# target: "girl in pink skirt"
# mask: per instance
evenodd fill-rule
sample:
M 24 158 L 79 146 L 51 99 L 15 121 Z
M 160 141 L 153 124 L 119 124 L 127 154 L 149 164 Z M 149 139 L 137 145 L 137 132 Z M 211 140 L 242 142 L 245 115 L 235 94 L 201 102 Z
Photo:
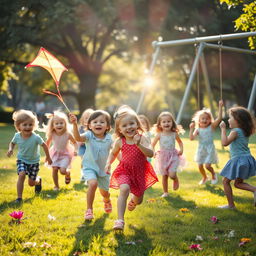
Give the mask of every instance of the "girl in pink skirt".
M 52 176 L 54 184 L 54 190 L 57 191 L 59 190 L 59 186 L 58 171 L 63 175 L 65 175 L 65 184 L 69 184 L 71 180 L 70 171 L 67 169 L 70 168 L 71 161 L 74 155 L 76 155 L 77 144 L 73 136 L 69 130 L 69 124 L 68 119 L 65 113 L 56 111 L 52 114 L 48 115 L 49 119 L 46 129 L 46 135 L 47 139 L 46 143 L 48 147 L 52 144 L 50 151 L 50 155 L 52 159 L 52 165 L 51 163 L 52 171 Z M 73 144 L 71 146 L 70 142 Z
M 173 190 L 177 190 L 179 187 L 179 180 L 177 176 L 177 170 L 185 165 L 185 160 L 183 156 L 182 157 L 183 151 L 183 144 L 178 134 L 179 130 L 170 112 L 162 112 L 157 119 L 156 128 L 157 136 L 153 139 L 152 143 L 153 149 L 159 140 L 160 150 L 156 152 L 155 157 L 155 170 L 158 174 L 162 175 L 162 184 L 164 193 L 163 193 L 162 197 L 168 197 L 168 176 L 173 180 Z M 175 141 L 177 141 L 179 145 L 179 150 L 175 149 Z

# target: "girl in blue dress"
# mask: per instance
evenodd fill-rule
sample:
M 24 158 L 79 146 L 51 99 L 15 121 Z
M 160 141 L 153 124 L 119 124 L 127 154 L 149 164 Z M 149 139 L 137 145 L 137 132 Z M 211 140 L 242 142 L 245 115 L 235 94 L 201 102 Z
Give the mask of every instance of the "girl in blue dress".
M 233 185 L 237 188 L 250 191 L 254 193 L 254 204 L 256 207 L 256 187 L 251 185 L 244 182 L 243 180 L 256 175 L 256 162 L 253 156 L 252 156 L 248 147 L 249 136 L 253 134 L 255 129 L 255 126 L 253 118 L 247 109 L 240 107 L 234 107 L 229 110 L 229 117 L 228 121 L 229 125 L 232 130 L 228 136 L 226 134 L 226 126 L 223 120 L 220 124 L 221 132 L 221 141 L 223 146 L 227 146 L 230 145 L 230 155 L 231 159 L 227 163 L 221 172 L 220 175 L 224 177 L 223 180 L 223 184 L 228 203 L 228 205 L 221 206 L 218 208 L 229 209 L 234 209 L 235 207 L 232 190 L 230 183 L 233 179 L 235 181 Z

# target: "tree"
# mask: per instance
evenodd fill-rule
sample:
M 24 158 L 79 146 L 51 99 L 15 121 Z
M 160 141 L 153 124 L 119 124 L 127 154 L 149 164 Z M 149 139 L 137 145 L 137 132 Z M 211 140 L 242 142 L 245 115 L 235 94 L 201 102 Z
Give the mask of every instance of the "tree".
M 228 6 L 228 8 L 238 8 L 240 12 L 240 16 L 234 20 L 236 30 L 249 31 L 256 31 L 256 2 L 253 0 L 219 0 L 221 4 L 226 3 Z M 249 40 L 249 45 L 251 49 L 255 49 L 256 41 L 256 37 L 250 37 Z

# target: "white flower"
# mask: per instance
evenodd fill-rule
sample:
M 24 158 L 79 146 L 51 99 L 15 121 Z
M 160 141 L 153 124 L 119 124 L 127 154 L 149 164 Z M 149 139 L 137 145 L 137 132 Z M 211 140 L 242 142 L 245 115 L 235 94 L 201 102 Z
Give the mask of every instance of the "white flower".
M 51 221 L 55 221 L 56 219 L 56 217 L 55 217 L 50 214 L 48 214 L 48 219 Z
M 203 241 L 203 240 L 202 236 L 198 235 L 197 235 L 195 240 L 198 241 Z
M 231 230 L 226 236 L 229 238 L 235 237 L 235 230 Z
M 23 247 L 26 248 L 36 247 L 36 242 L 27 242 L 23 244 Z

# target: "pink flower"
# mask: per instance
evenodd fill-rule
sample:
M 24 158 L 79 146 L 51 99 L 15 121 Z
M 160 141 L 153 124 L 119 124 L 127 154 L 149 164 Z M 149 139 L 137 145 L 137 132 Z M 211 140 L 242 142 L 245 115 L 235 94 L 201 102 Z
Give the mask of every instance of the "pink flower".
M 10 216 L 16 220 L 21 220 L 23 216 L 23 212 L 21 211 L 14 211 L 8 215 L 10 215 Z
M 200 244 L 192 244 L 189 248 L 192 250 L 201 250 L 204 249 L 200 247 Z
M 218 218 L 216 216 L 212 216 L 211 219 L 212 223 L 216 224 L 217 223 L 219 222 Z

